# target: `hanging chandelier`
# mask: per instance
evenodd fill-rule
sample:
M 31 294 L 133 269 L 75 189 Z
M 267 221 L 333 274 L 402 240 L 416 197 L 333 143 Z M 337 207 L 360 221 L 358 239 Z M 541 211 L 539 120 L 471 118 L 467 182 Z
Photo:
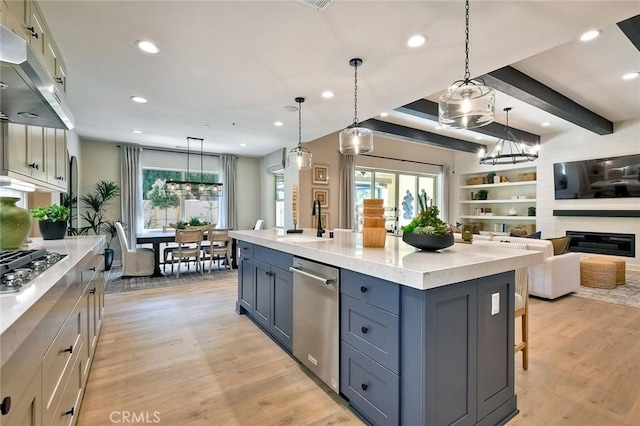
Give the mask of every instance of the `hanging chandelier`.
M 187 169 L 186 180 L 182 181 L 167 180 L 166 185 L 166 190 L 169 194 L 176 195 L 190 199 L 194 199 L 205 200 L 222 196 L 222 183 L 214 182 L 205 182 L 203 168 L 203 143 L 204 139 L 200 138 L 187 137 Z M 190 171 L 190 145 L 193 140 L 195 142 L 200 141 L 200 180 L 192 180 L 192 175 Z
M 302 146 L 301 137 L 301 105 L 306 99 L 302 97 L 296 97 L 295 100 L 298 104 L 298 145 L 289 152 L 287 160 L 287 166 L 290 168 L 296 168 L 299 170 L 307 170 L 312 168 L 312 155 L 310 150 Z
M 486 86 L 482 79 L 471 79 L 469 68 L 469 0 L 467 0 L 465 8 L 465 72 L 463 80 L 455 81 L 439 99 L 439 123 L 445 127 L 464 129 L 478 128 L 494 121 L 494 115 L 495 91 L 490 87 Z
M 493 165 L 502 164 L 513 164 L 536 160 L 538 156 L 539 145 L 534 145 L 532 148 L 520 142 L 510 130 L 508 117 L 511 106 L 503 109 L 506 113 L 506 119 L 505 138 L 498 141 L 489 152 L 485 154 L 484 150 L 479 153 L 480 157 L 480 164 L 489 164 Z
M 357 72 L 358 66 L 362 66 L 363 60 L 359 58 L 354 58 L 349 61 L 349 65 L 354 67 L 354 118 L 352 126 L 341 131 L 339 135 L 339 150 L 341 154 L 352 155 L 365 154 L 373 151 L 373 132 L 371 129 L 358 126 L 357 110 Z

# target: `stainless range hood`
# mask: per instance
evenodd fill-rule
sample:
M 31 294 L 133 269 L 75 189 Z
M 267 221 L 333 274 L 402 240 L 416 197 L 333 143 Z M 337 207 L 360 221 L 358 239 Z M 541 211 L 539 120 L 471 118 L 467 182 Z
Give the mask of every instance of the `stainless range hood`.
M 63 94 L 57 88 L 53 80 L 28 43 L 9 29 L 0 25 L 0 121 L 54 128 L 69 129 L 74 128 L 74 120 Z

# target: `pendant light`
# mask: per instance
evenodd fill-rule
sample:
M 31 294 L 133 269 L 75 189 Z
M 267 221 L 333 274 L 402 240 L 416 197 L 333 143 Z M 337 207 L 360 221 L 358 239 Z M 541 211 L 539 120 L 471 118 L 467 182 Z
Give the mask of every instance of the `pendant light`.
M 539 145 L 536 145 L 531 148 L 520 142 L 510 130 L 508 117 L 511 106 L 503 109 L 506 113 L 506 119 L 505 138 L 498 141 L 488 153 L 480 152 L 480 164 L 489 164 L 493 165 L 500 164 L 513 164 L 536 160 L 538 157 L 538 151 Z
M 339 135 L 339 150 L 341 154 L 350 155 L 355 155 L 368 153 L 373 151 L 373 132 L 370 128 L 358 127 L 357 108 L 357 68 L 362 65 L 363 60 L 359 58 L 354 58 L 349 61 L 349 65 L 354 67 L 354 78 L 355 82 L 354 89 L 354 116 L 353 125 L 341 131 Z
M 187 167 L 186 180 L 182 181 L 178 181 L 170 180 L 166 182 L 166 189 L 169 194 L 191 199 L 198 199 L 203 201 L 222 196 L 222 183 L 205 182 L 203 167 L 203 143 L 204 139 L 201 138 L 187 137 Z M 190 164 L 190 142 L 200 142 L 200 179 L 196 181 L 191 179 Z
M 299 170 L 307 170 L 312 168 L 312 155 L 309 149 L 302 146 L 301 137 L 301 105 L 306 99 L 302 97 L 296 97 L 295 100 L 298 104 L 298 145 L 289 152 L 287 160 L 287 166 L 290 168 L 296 168 Z
M 445 127 L 465 129 L 477 128 L 488 124 L 494 121 L 494 115 L 495 91 L 490 87 L 486 86 L 482 79 L 470 80 L 469 61 L 469 0 L 466 0 L 465 15 L 465 70 L 464 79 L 454 82 L 439 99 L 439 123 Z

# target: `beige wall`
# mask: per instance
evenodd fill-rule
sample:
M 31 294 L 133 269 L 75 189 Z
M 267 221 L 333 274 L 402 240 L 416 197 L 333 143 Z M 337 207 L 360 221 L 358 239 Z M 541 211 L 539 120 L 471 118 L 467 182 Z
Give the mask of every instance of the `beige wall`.
M 237 226 L 237 229 L 252 229 L 257 219 L 261 218 L 260 213 L 262 209 L 262 205 L 261 194 L 263 194 L 260 163 L 260 158 L 244 157 L 239 157 L 237 162 L 236 179 Z
M 367 167 L 390 170 L 419 172 L 423 173 L 432 172 L 439 172 L 439 168 L 420 163 L 428 163 L 450 165 L 454 164 L 454 151 L 435 148 L 423 143 L 406 141 L 376 134 L 374 138 L 374 150 L 370 156 L 364 155 L 356 156 L 356 167 Z M 302 227 L 316 227 L 311 215 L 313 202 L 312 197 L 313 188 L 329 188 L 329 229 L 345 227 L 338 222 L 340 183 L 340 161 L 338 132 L 332 134 L 308 143 L 304 145 L 311 150 L 314 165 L 328 165 L 329 185 L 314 184 L 312 180 L 312 171 L 299 171 L 300 199 L 300 222 Z

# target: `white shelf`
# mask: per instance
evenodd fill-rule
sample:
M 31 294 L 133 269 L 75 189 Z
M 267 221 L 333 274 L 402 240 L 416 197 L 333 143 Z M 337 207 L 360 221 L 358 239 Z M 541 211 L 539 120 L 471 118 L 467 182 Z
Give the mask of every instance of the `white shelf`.
M 481 215 L 461 215 L 460 218 L 465 219 L 488 220 L 505 220 L 526 221 L 535 221 L 537 216 L 503 216 Z
M 508 182 L 493 184 L 464 185 L 460 186 L 460 189 L 489 188 L 501 188 L 519 186 L 533 186 L 537 184 L 537 181 L 526 181 Z
M 485 200 L 470 200 L 460 201 L 461 204 L 487 204 L 510 203 L 535 203 L 538 201 L 533 198 L 529 199 L 507 199 Z

